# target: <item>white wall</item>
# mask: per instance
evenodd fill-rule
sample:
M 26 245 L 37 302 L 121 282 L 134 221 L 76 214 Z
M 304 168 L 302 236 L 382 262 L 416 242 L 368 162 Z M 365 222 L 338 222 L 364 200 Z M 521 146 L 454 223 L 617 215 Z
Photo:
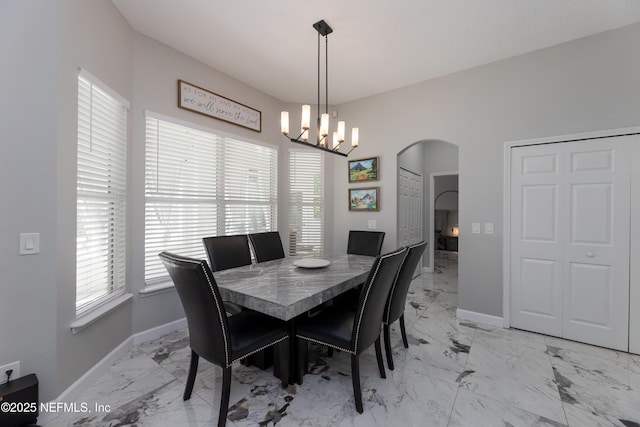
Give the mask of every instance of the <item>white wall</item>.
M 388 232 L 383 250 L 390 250 L 396 241 L 396 186 L 395 161 L 396 154 L 415 141 L 436 138 L 459 146 L 459 228 L 459 309 L 496 316 L 502 316 L 502 225 L 503 149 L 506 142 L 517 140 L 606 129 L 638 126 L 640 119 L 640 23 L 556 46 L 367 98 L 339 106 L 341 113 L 351 123 L 358 123 L 361 133 L 358 157 L 380 156 L 382 173 L 382 210 L 377 215 L 378 228 Z M 345 223 L 336 223 L 334 248 L 339 249 L 338 237 L 343 236 L 348 229 L 362 226 L 368 215 L 358 217 L 346 213 L 340 203 L 345 184 L 339 180 L 336 185 L 334 217 L 346 217 Z M 471 222 L 493 222 L 496 234 L 471 234 Z

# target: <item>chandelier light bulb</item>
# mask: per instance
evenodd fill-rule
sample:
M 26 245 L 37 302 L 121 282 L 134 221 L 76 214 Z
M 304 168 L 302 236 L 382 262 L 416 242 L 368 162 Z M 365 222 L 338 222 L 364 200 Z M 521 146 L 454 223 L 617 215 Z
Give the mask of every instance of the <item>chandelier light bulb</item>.
M 336 131 L 331 133 L 332 138 L 329 142 L 330 128 L 328 111 L 323 114 L 320 113 L 321 99 L 320 93 L 321 83 L 320 78 L 321 54 L 321 37 L 324 37 L 325 45 L 324 54 L 325 52 L 325 95 L 324 102 L 325 110 L 328 110 L 329 104 L 328 97 L 328 35 L 334 31 L 323 19 L 312 25 L 318 34 L 318 77 L 317 81 L 318 95 L 316 124 L 314 129 L 317 138 L 315 142 L 309 142 L 309 135 L 311 115 L 311 109 L 310 105 L 302 105 L 300 133 L 297 137 L 289 135 L 290 128 L 289 119 L 289 114 L 286 110 L 281 113 L 281 132 L 292 142 L 301 144 L 335 154 L 347 157 L 354 149 L 358 147 L 358 128 L 352 128 L 352 148 L 345 153 L 340 151 L 340 146 L 345 140 L 345 128 L 346 126 L 344 121 L 338 121 Z M 334 111 L 334 117 L 338 116 Z
M 303 105 L 302 108 L 301 125 L 301 129 L 304 130 L 308 130 L 310 127 L 310 105 Z
M 286 111 L 282 111 L 281 114 L 281 131 L 284 135 L 288 135 L 289 133 L 289 113 Z
M 345 136 L 345 122 L 343 121 L 338 121 L 337 128 L 337 139 L 339 143 L 340 143 L 344 142 Z
M 323 113 L 321 116 L 320 131 L 320 137 L 324 137 L 328 136 L 329 132 L 329 116 L 327 113 Z

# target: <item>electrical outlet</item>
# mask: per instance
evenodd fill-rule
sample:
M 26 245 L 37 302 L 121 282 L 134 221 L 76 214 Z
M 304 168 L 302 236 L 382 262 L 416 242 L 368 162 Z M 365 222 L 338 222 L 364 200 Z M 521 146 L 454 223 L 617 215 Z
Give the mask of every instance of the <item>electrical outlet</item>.
M 20 377 L 20 361 L 17 361 L 0 367 L 0 385 L 6 383 L 7 381 L 6 371 L 11 370 L 13 371 L 10 380 L 14 380 Z

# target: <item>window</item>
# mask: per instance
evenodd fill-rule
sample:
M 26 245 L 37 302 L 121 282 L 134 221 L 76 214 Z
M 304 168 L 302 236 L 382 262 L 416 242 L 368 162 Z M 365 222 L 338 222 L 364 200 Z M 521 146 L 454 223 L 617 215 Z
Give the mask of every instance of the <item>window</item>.
M 125 220 L 127 121 L 128 102 L 123 99 L 82 69 L 78 76 L 78 133 L 77 166 L 76 310 L 78 316 L 111 297 L 124 291 L 125 279 Z
M 208 236 L 242 234 L 266 231 L 275 231 L 277 226 L 277 149 L 251 143 L 178 124 L 148 115 L 146 121 L 145 217 L 145 280 L 148 285 L 166 281 L 168 276 L 158 256 L 163 250 L 201 259 L 207 259 L 201 239 Z
M 323 183 L 324 175 L 324 153 L 307 150 L 299 150 L 291 149 L 289 157 L 289 168 L 290 172 L 289 183 L 290 190 L 289 199 L 289 249 L 290 255 L 309 253 L 321 253 L 324 249 L 324 187 Z

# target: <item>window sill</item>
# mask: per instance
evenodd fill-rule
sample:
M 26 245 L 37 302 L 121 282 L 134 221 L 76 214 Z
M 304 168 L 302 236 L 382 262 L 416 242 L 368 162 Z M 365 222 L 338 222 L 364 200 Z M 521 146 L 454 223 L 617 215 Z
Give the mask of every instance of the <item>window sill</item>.
M 105 303 L 87 313 L 82 315 L 73 322 L 70 326 L 71 331 L 74 335 L 84 329 L 109 313 L 118 307 L 130 300 L 133 296 L 131 293 L 123 293 L 111 299 Z
M 148 285 L 138 292 L 142 298 L 147 297 L 164 293 L 176 291 L 174 285 L 172 281 L 167 281 L 169 282 L 164 282 L 152 285 Z

